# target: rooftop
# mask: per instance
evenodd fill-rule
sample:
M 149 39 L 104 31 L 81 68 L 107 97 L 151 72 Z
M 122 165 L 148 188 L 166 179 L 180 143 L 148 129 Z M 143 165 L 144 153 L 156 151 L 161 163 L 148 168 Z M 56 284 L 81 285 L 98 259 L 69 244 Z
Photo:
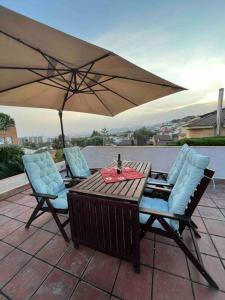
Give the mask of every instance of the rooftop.
M 202 115 L 198 118 L 197 118 L 192 121 L 191 121 L 184 125 L 184 127 L 190 128 L 197 127 L 195 128 L 202 127 L 216 127 L 217 121 L 217 111 L 214 111 L 207 114 Z M 221 121 L 223 125 L 225 122 L 225 108 L 223 108 L 221 114 Z
M 72 243 L 67 245 L 59 233 L 55 223 L 51 218 L 50 214 L 45 214 L 33 222 L 29 230 L 25 230 L 25 225 L 36 203 L 33 197 L 29 196 L 29 189 L 14 195 L 0 202 L 0 284 L 1 290 L 0 299 L 78 299 L 151 299 L 155 300 L 164 299 L 186 299 L 190 300 L 225 299 L 225 201 L 224 196 L 225 188 L 220 186 L 215 189 L 211 185 L 201 201 L 194 215 L 193 219 L 197 224 L 202 237 L 198 241 L 205 265 L 220 286 L 220 292 L 207 288 L 206 283 L 199 274 L 193 268 L 176 245 L 165 238 L 153 235 L 148 235 L 141 241 L 141 274 L 134 273 L 132 264 L 82 246 L 78 250 L 74 249 Z M 190 244 L 189 230 L 186 230 L 184 238 Z

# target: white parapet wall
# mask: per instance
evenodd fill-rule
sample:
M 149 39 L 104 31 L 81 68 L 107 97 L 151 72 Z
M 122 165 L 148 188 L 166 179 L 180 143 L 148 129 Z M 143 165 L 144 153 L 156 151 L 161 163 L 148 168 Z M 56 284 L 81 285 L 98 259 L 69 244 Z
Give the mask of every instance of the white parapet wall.
M 147 161 L 152 161 L 152 168 L 155 170 L 159 170 L 168 171 L 172 164 L 175 159 L 180 147 L 174 146 L 88 146 L 84 148 L 83 147 L 82 151 L 87 161 L 90 168 L 97 168 L 105 166 L 113 160 L 117 159 L 117 156 L 120 152 L 122 160 Z M 220 179 L 225 179 L 225 146 L 200 146 L 198 147 L 192 147 L 197 151 L 210 157 L 210 163 L 209 167 L 215 171 L 215 178 Z

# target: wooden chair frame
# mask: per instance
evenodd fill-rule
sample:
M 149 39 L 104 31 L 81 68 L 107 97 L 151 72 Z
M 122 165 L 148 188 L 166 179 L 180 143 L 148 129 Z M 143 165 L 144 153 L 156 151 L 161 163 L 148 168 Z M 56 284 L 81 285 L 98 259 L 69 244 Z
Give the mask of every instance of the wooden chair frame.
M 196 226 L 191 219 L 191 217 L 199 202 L 209 183 L 213 176 L 214 171 L 205 168 L 204 176 L 199 184 L 186 208 L 184 215 L 175 214 L 167 212 L 163 212 L 139 207 L 139 212 L 150 216 L 146 224 L 141 224 L 141 239 L 147 231 L 168 237 L 169 238 L 173 239 L 180 248 L 211 286 L 218 289 L 218 285 L 216 283 L 204 267 L 198 245 L 196 241 L 195 236 L 201 237 L 196 230 Z M 188 248 L 185 244 L 182 239 L 182 234 L 186 226 L 190 231 L 197 257 L 197 259 L 194 255 Z M 167 221 L 167 219 L 170 219 L 179 221 L 179 228 L 177 232 Z M 152 225 L 156 219 L 164 229 L 152 227 Z
M 34 188 L 32 185 L 28 175 L 26 171 L 26 174 L 30 183 L 33 193 L 29 194 L 35 197 L 37 201 L 37 205 L 34 210 L 25 226 L 25 228 L 29 228 L 32 222 L 46 212 L 51 213 L 63 237 L 66 242 L 70 242 L 67 234 L 64 228 L 69 222 L 69 218 L 64 222 L 62 224 L 58 216 L 58 214 L 68 214 L 68 209 L 57 209 L 51 204 L 50 200 L 53 201 L 58 197 L 55 195 L 46 194 L 40 193 L 35 192 Z M 46 202 L 46 206 L 42 206 L 45 204 Z

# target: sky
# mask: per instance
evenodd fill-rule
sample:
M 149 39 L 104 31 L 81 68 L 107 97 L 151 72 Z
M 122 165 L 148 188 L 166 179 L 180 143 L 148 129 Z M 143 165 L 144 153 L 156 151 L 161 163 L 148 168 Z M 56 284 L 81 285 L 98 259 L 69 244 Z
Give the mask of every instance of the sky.
M 73 112 L 64 112 L 64 118 L 65 134 L 74 136 L 90 132 L 94 129 L 131 127 L 155 124 L 188 115 L 197 115 L 217 109 L 218 89 L 225 86 L 225 0 L 143 0 L 139 1 L 131 0 L 61 0 L 57 1 L 47 0 L 0 0 L 1 5 L 62 31 L 112 51 L 120 55 L 143 68 L 157 75 L 184 87 L 189 90 L 165 97 L 122 113 L 112 118 Z M 57 112 L 53 110 L 5 107 L 1 106 L 0 111 L 10 114 L 15 120 L 19 136 L 29 136 L 33 135 L 56 136 L 60 131 L 58 116 Z

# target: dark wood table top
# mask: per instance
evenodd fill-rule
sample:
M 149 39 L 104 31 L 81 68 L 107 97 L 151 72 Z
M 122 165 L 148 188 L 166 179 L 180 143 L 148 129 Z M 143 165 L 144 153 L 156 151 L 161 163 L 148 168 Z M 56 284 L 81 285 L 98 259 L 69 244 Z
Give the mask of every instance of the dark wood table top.
M 125 200 L 134 203 L 138 203 L 140 200 L 148 177 L 151 169 L 151 163 L 147 162 L 126 162 L 124 165 L 132 167 L 136 170 L 144 174 L 145 178 L 140 179 L 136 179 L 124 181 L 113 183 L 105 183 L 99 171 L 89 177 L 80 183 L 70 189 L 70 192 L 74 192 L 83 194 L 94 195 L 102 197 Z

